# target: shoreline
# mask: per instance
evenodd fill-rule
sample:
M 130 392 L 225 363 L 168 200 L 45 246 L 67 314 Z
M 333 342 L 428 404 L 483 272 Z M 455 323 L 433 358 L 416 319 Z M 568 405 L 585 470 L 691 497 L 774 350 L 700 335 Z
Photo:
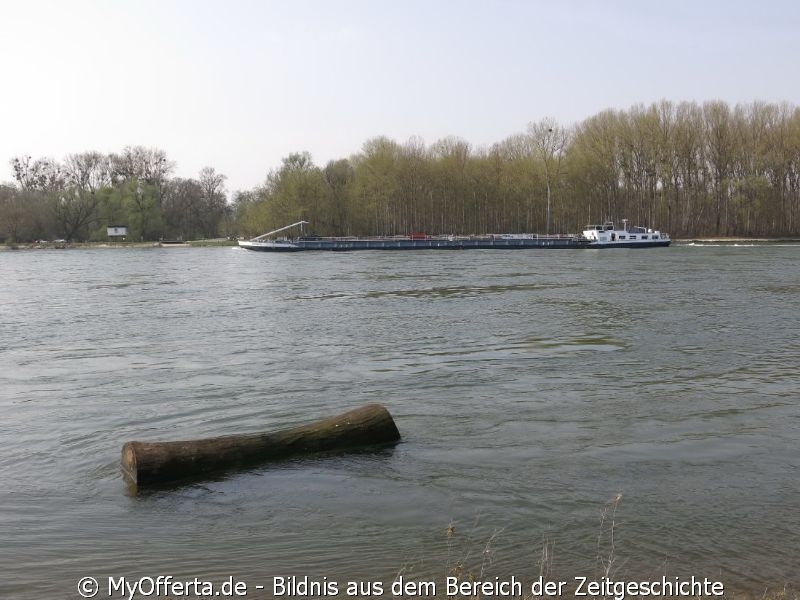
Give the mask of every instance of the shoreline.
M 238 242 L 225 239 L 218 239 L 214 240 L 200 240 L 185 242 L 162 242 L 158 241 L 150 242 L 80 242 L 58 243 L 53 242 L 39 243 L 0 244 L 0 251 L 53 250 L 92 249 L 112 249 L 110 250 L 153 248 L 188 248 L 211 247 L 236 247 Z

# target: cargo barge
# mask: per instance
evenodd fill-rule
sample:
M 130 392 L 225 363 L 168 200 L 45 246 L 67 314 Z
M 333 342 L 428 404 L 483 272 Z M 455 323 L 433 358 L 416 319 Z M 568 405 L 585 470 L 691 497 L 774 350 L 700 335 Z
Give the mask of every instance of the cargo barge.
M 251 239 L 237 241 L 240 247 L 250 250 L 274 252 L 290 252 L 314 250 L 341 251 L 372 250 L 409 250 L 517 249 L 544 248 L 552 249 L 587 248 L 590 242 L 580 236 L 562 235 L 512 234 L 492 234 L 477 236 L 435 236 L 418 233 L 413 233 L 407 236 L 352 237 L 323 237 L 302 235 L 302 226 L 308 221 L 301 221 Z M 275 239 L 274 235 L 296 227 L 301 228 L 300 237 Z
M 248 240 L 238 240 L 239 246 L 248 250 L 272 252 L 324 251 L 391 250 L 428 250 L 505 249 L 576 249 L 618 247 L 641 247 L 670 244 L 668 236 L 657 232 L 642 235 L 628 234 L 624 231 L 616 230 L 612 226 L 587 226 L 582 235 L 498 234 L 462 236 L 448 235 L 429 235 L 422 233 L 412 233 L 406 236 L 351 237 L 324 237 L 304 235 L 303 229 L 308 221 L 300 221 Z M 293 238 L 285 237 L 277 238 L 276 235 L 294 228 L 300 228 L 300 236 Z

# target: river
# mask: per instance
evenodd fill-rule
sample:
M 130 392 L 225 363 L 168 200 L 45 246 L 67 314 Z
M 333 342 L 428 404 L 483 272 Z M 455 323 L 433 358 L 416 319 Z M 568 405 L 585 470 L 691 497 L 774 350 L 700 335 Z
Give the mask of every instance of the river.
M 465 573 L 532 579 L 543 570 L 555 580 L 609 573 L 619 579 L 706 576 L 725 582 L 726 590 L 754 591 L 800 583 L 800 454 L 797 449 L 800 377 L 800 245 L 674 245 L 667 249 L 264 254 L 234 248 L 92 249 L 2 252 L 0 261 L 0 598 L 79 598 L 76 583 L 83 577 L 237 578 L 250 586 L 249 598 L 270 598 L 273 576 L 392 581 L 395 576 L 441 581 L 461 561 Z M 157 492 L 132 494 L 119 471 L 120 448 L 125 441 L 183 439 L 280 429 L 344 411 L 376 401 L 390 410 L 404 439 L 396 447 L 352 454 L 295 459 Z

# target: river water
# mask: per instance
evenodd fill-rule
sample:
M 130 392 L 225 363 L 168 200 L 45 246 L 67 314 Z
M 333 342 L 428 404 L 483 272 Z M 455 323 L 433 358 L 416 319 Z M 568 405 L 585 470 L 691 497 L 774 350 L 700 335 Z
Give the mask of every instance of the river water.
M 454 567 L 478 575 L 532 579 L 543 570 L 556 580 L 609 573 L 618 579 L 706 576 L 722 581 L 728 590 L 753 591 L 800 582 L 800 454 L 798 450 L 800 369 L 800 245 L 716 246 L 674 245 L 668 249 L 262 254 L 231 247 L 0 252 L 0 598 L 78 598 L 79 578 L 168 576 L 222 581 L 231 576 L 250 585 L 248 597 L 270 598 L 272 576 L 308 576 L 320 580 L 442 580 Z M 372 402 L 381 402 L 392 413 L 404 440 L 396 447 L 346 455 L 296 459 L 154 493 L 131 494 L 119 470 L 119 454 L 124 441 L 183 439 L 280 429 Z

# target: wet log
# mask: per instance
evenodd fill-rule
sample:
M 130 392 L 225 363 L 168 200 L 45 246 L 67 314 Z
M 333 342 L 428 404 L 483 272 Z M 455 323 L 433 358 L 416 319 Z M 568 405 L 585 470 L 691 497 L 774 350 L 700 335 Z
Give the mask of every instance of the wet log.
M 400 439 L 400 434 L 389 412 L 379 404 L 371 404 L 314 423 L 275 432 L 237 435 L 188 441 L 148 442 L 131 441 L 123 445 L 121 462 L 124 471 L 130 482 L 140 487 L 200 478 L 223 471 L 251 466 L 271 460 L 304 454 L 350 449 L 395 442 Z

